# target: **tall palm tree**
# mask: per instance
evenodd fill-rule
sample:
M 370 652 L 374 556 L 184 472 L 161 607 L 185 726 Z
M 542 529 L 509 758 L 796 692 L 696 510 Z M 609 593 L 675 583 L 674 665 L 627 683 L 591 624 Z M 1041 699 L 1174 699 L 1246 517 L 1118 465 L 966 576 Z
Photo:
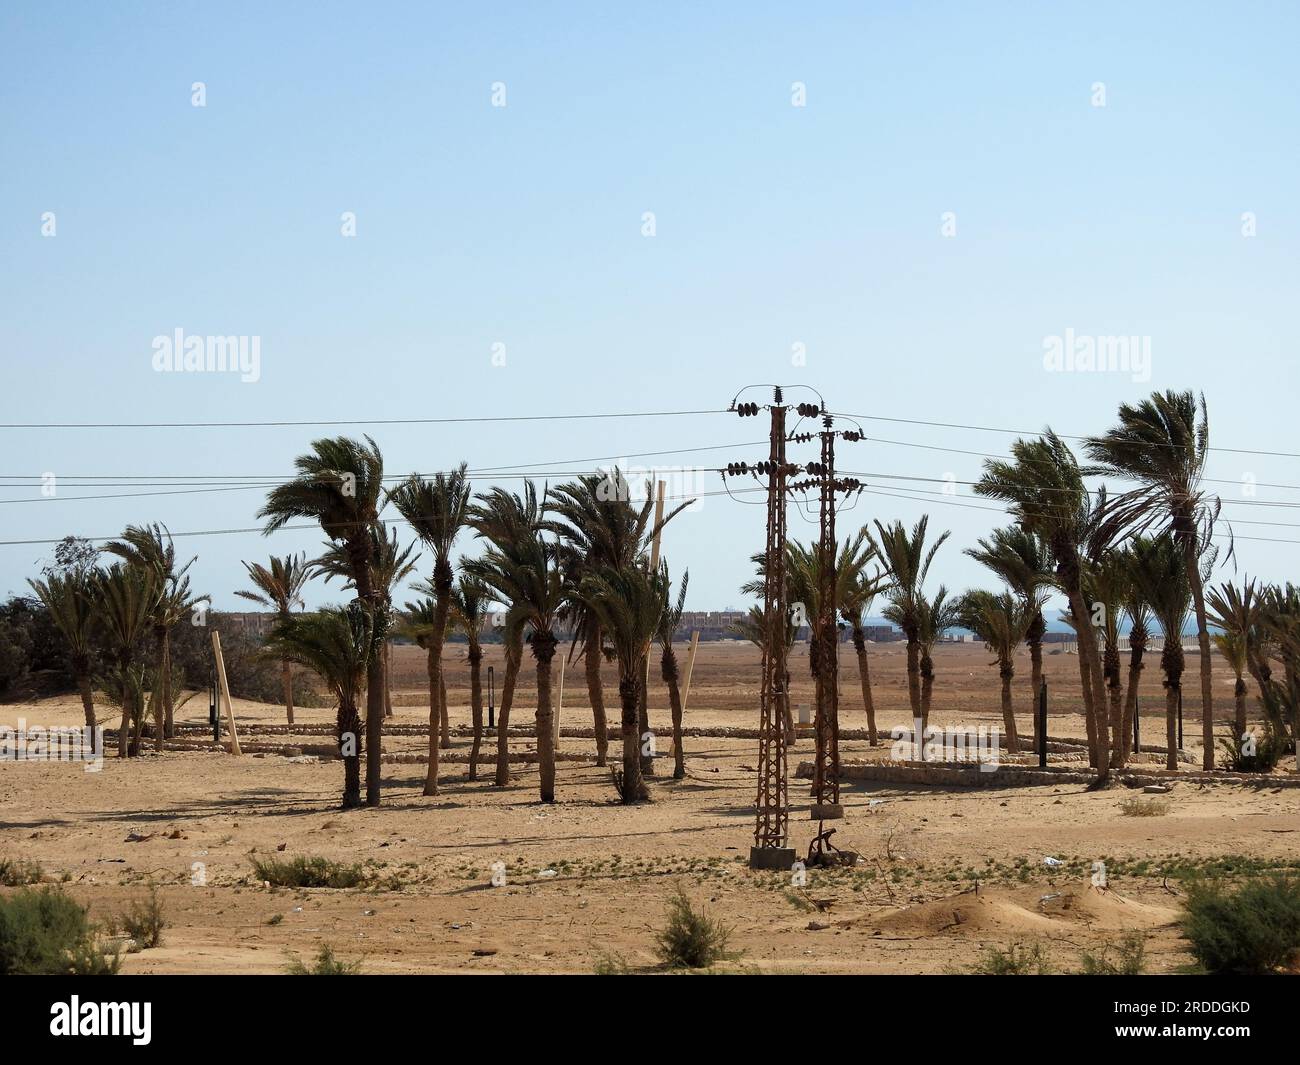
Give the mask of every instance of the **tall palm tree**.
M 621 567 L 641 561 L 653 536 L 694 500 L 683 503 L 669 511 L 657 524 L 652 520 L 653 502 L 648 484 L 642 505 L 632 506 L 630 485 L 616 466 L 612 471 L 585 475 L 548 491 L 543 528 L 557 535 L 569 587 L 578 589 L 585 574 L 606 567 Z M 603 636 L 592 612 L 576 596 L 565 611 L 574 620 L 574 650 L 581 646 L 584 659 L 586 683 L 594 717 L 598 766 L 607 765 L 608 733 L 601 678 Z
M 1235 737 L 1239 743 L 1247 729 L 1247 710 L 1246 697 L 1248 689 L 1243 676 L 1247 670 L 1247 655 L 1245 639 L 1236 633 L 1226 631 L 1213 634 L 1213 642 L 1215 647 L 1233 671 L 1235 678 L 1234 692 L 1235 728 Z
M 345 772 L 342 808 L 347 809 L 361 806 L 360 772 L 361 722 L 358 707 L 359 691 L 366 677 L 368 660 L 374 649 L 372 627 L 374 615 L 359 599 L 344 607 L 328 607 L 312 613 L 296 615 L 285 613 L 277 621 L 264 646 L 264 653 L 311 669 L 321 677 L 337 700 L 336 735 Z
M 155 683 L 160 685 L 161 699 L 155 699 L 155 742 L 161 751 L 164 737 L 172 735 L 174 704 L 171 686 L 170 631 L 192 608 L 198 600 L 191 593 L 187 573 L 195 558 L 179 567 L 173 540 L 165 525 L 154 523 L 146 526 L 128 525 L 120 540 L 105 543 L 103 550 L 120 558 L 129 565 L 152 570 L 158 586 L 150 624 L 155 646 Z
M 1178 749 L 1177 716 L 1182 674 L 1185 667 L 1182 636 L 1191 606 L 1191 591 L 1185 568 L 1184 548 L 1167 533 L 1151 539 L 1149 547 L 1140 552 L 1131 575 L 1162 631 L 1163 639 L 1161 667 L 1165 674 L 1167 769 L 1178 770 Z
M 122 715 L 118 738 L 119 758 L 138 753 L 138 745 L 131 742 L 132 723 L 141 721 L 143 710 L 136 658 L 138 643 L 151 624 L 160 590 L 158 577 L 154 569 L 140 566 L 131 566 L 118 562 L 94 576 L 91 596 L 113 665 L 113 678 L 117 684 Z
M 1284 586 L 1268 586 L 1261 594 L 1259 613 L 1259 626 L 1268 642 L 1269 649 L 1280 661 L 1283 668 L 1282 682 L 1270 678 L 1265 706 L 1271 728 L 1283 747 L 1290 745 L 1297 755 L 1295 771 L 1300 772 L 1300 589 L 1288 581 Z
M 1043 610 L 1053 581 L 1052 564 L 1048 546 L 1039 536 L 1018 525 L 995 529 L 987 539 L 979 539 L 977 547 L 964 552 L 986 567 L 1019 596 L 1030 618 L 1024 637 L 1031 661 L 1031 709 L 1036 705 L 1043 680 L 1042 641 L 1047 628 Z
M 1013 754 L 1018 753 L 1018 736 L 1012 698 L 1011 683 L 1014 676 L 1014 655 L 1033 619 L 1034 604 L 1009 590 L 998 593 L 981 590 L 966 592 L 957 605 L 958 624 L 974 633 L 996 657 L 1001 683 L 1001 701 L 1008 751 Z
M 1122 744 L 1117 765 L 1125 765 L 1132 748 L 1134 719 L 1139 713 L 1138 701 L 1140 680 L 1144 665 L 1144 659 L 1150 638 L 1151 611 L 1141 583 L 1135 577 L 1136 572 L 1151 565 L 1148 556 L 1153 549 L 1153 541 L 1146 537 L 1134 537 L 1121 551 L 1122 563 L 1126 570 L 1123 610 L 1128 619 L 1130 655 L 1122 724 Z
M 485 539 L 496 551 L 492 557 L 461 561 L 464 571 L 477 578 L 496 594 L 495 589 L 509 581 L 509 564 L 516 545 L 535 536 L 542 518 L 542 509 L 534 484 L 526 481 L 522 495 L 497 487 L 476 496 L 469 510 L 469 520 L 478 537 Z M 522 658 L 523 632 L 503 631 L 506 660 L 497 719 L 497 748 L 495 786 L 503 787 L 509 784 L 508 727 L 515 688 Z M 502 605 L 509 606 L 509 600 L 502 600 Z
M 977 494 L 1009 503 L 1014 517 L 1025 531 L 1040 537 L 1048 546 L 1055 569 L 1057 583 L 1067 598 L 1071 613 L 1078 618 L 1090 617 L 1083 591 L 1083 554 L 1088 544 L 1101 542 L 1097 532 L 1097 517 L 1080 468 L 1071 450 L 1050 428 L 1041 437 L 1032 440 L 1018 439 L 1011 446 L 1011 460 L 986 459 L 984 473 L 974 489 Z M 1102 715 L 1105 704 L 1105 684 L 1095 631 L 1089 624 L 1080 626 L 1078 640 L 1081 681 L 1091 759 L 1102 783 L 1109 779 L 1110 765 Z
M 1119 625 L 1128 591 L 1128 567 L 1122 552 L 1108 549 L 1087 560 L 1084 578 L 1085 594 L 1094 613 L 1082 622 L 1095 626 L 1100 634 L 1103 672 L 1107 687 L 1108 716 L 1112 765 L 1122 765 L 1124 744 L 1123 697 Z
M 889 603 L 885 614 L 900 627 L 906 640 L 907 674 L 910 707 L 914 720 L 922 720 L 921 662 L 921 617 L 924 581 L 936 552 L 949 537 L 950 531 L 945 531 L 927 548 L 928 515 L 923 515 L 909 532 L 900 520 L 886 526 L 875 520 L 877 533 L 873 545 L 891 583 L 887 595 Z
M 1240 588 L 1228 581 L 1205 591 L 1211 621 L 1241 645 L 1247 669 L 1259 688 L 1259 698 L 1271 727 L 1275 732 L 1280 731 L 1281 721 L 1271 667 L 1268 662 L 1271 652 L 1268 632 L 1261 622 L 1263 600 L 1254 580 L 1245 577 Z M 1237 728 L 1239 737 L 1245 728 Z
M 93 599 L 94 582 L 93 571 L 71 570 L 65 573 L 50 572 L 44 580 L 27 580 L 46 610 L 65 643 L 71 670 L 81 698 L 86 725 L 92 729 L 96 724 L 91 676 L 97 624 Z
M 282 621 L 291 616 L 294 607 L 303 608 L 302 591 L 310 577 L 305 555 L 291 555 L 281 558 L 271 556 L 269 566 L 256 563 L 243 562 L 256 591 L 236 590 L 236 595 L 276 612 L 278 621 Z M 282 679 L 287 721 L 290 726 L 294 724 L 294 711 L 291 662 L 287 658 L 282 660 Z
M 1135 405 L 1121 404 L 1118 414 L 1119 424 L 1102 436 L 1089 438 L 1084 446 L 1100 472 L 1138 482 L 1138 487 L 1118 497 L 1106 524 L 1113 530 L 1169 531 L 1182 549 L 1197 620 L 1202 707 L 1203 769 L 1214 768 L 1212 661 L 1202 571 L 1221 503 L 1205 493 L 1202 484 L 1209 446 L 1208 414 L 1203 395 L 1198 399 L 1192 391 L 1157 393 Z
M 619 788 L 625 805 L 647 798 L 641 767 L 639 746 L 638 691 L 645 675 L 646 649 L 658 630 L 667 604 L 667 593 L 663 572 L 649 573 L 642 566 L 633 564 L 619 568 L 605 567 L 585 575 L 579 592 L 584 603 L 596 616 L 614 648 L 620 675 L 619 686 L 623 751 L 623 765 Z
M 372 546 L 370 573 L 375 595 L 391 628 L 393 596 L 395 589 L 414 572 L 419 556 L 414 543 L 402 549 L 396 527 L 378 525 L 371 530 Z M 321 555 L 310 563 L 309 576 L 324 576 L 326 583 L 334 577 L 341 577 L 347 587 L 355 588 L 351 575 L 351 560 L 342 544 L 330 542 L 325 547 Z M 388 681 L 390 642 L 386 633 L 375 651 L 380 657 L 383 679 L 384 717 L 392 717 L 391 693 Z M 446 717 L 443 713 L 444 747 L 451 745 L 446 730 Z
M 383 458 L 376 444 L 368 435 L 364 443 L 344 436 L 313 441 L 311 452 L 295 459 L 296 477 L 272 489 L 257 516 L 268 519 L 263 532 L 270 534 L 298 517 L 318 521 L 328 538 L 341 544 L 347 555 L 351 578 L 360 604 L 371 613 L 370 633 L 374 644 L 366 659 L 366 806 L 379 806 L 381 797 L 382 730 L 384 710 L 384 659 L 377 649 L 387 637 L 389 619 L 380 590 L 376 588 L 370 571 L 375 552 L 375 530 L 383 503 Z
M 552 663 L 558 642 L 555 632 L 558 616 L 569 594 L 556 547 L 538 532 L 503 549 L 491 545 L 470 572 L 489 587 L 499 601 L 509 604 L 504 623 L 506 639 L 520 639 L 525 632 L 536 663 L 538 690 L 536 716 L 536 737 L 539 767 L 539 790 L 542 803 L 555 802 L 555 752 L 551 685 Z
M 470 670 L 472 726 L 473 732 L 468 778 L 471 782 L 477 779 L 477 768 L 483 733 L 483 710 L 481 668 L 483 653 L 480 640 L 482 627 L 490 605 L 490 590 L 480 581 L 462 574 L 452 592 L 451 618 L 468 640 L 467 660 Z
M 849 626 L 857 660 L 863 704 L 868 724 L 869 744 L 874 747 L 878 744 L 878 738 L 867 648 L 865 621 L 877 596 L 888 590 L 890 581 L 878 568 L 872 576 L 865 573 L 865 558 L 855 578 L 844 589 L 840 603 L 840 613 Z
M 921 680 L 921 720 L 923 729 L 928 727 L 935 676 L 933 657 L 934 647 L 947 631 L 958 624 L 958 601 L 950 597 L 946 588 L 941 586 L 932 598 L 920 597 L 918 617 L 918 640 L 920 655 L 919 665 Z M 898 622 L 898 615 L 893 614 L 889 619 Z
M 676 654 L 673 648 L 673 637 L 681 621 L 689 579 L 689 570 L 683 573 L 675 603 L 669 598 L 671 585 L 667 563 L 661 563 L 660 581 L 665 592 L 666 607 L 661 613 L 656 633 L 661 649 L 661 675 L 668 689 L 672 721 L 674 749 L 674 779 L 682 779 L 685 775 L 682 729 L 683 710 L 679 684 L 679 670 Z
M 431 481 L 414 475 L 388 493 L 390 500 L 434 554 L 434 568 L 431 582 L 437 613 L 429 648 L 431 672 L 431 696 L 438 696 L 430 708 L 429 762 L 424 795 L 437 795 L 438 754 L 438 734 L 440 723 L 447 715 L 442 694 L 443 689 L 441 655 L 451 601 L 453 578 L 451 555 L 456 539 L 467 523 L 470 494 L 470 484 L 466 476 L 467 465 L 463 462 L 449 474 L 438 472 Z

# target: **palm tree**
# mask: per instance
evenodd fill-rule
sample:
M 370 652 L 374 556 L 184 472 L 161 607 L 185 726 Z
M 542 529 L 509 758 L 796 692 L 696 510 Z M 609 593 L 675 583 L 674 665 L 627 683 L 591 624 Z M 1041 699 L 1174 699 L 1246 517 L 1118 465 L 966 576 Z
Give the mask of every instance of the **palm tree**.
M 495 557 L 461 561 L 463 569 L 492 590 L 508 582 L 508 563 L 517 543 L 535 536 L 543 514 L 533 482 L 525 482 L 523 496 L 497 487 L 477 496 L 469 511 L 469 521 L 478 536 L 488 541 L 495 549 Z M 506 654 L 506 661 L 497 720 L 497 750 L 495 786 L 504 787 L 509 783 L 508 741 L 508 722 L 522 657 L 523 631 L 503 632 Z
M 1141 584 L 1135 576 L 1136 572 L 1151 565 L 1148 556 L 1153 549 L 1153 541 L 1146 537 L 1134 537 L 1121 552 L 1122 562 L 1126 570 L 1125 589 L 1123 608 L 1129 622 L 1129 637 L 1130 653 L 1127 684 L 1122 723 L 1122 741 L 1117 766 L 1125 765 L 1132 748 L 1134 720 L 1139 712 L 1139 684 L 1144 665 L 1144 657 L 1150 638 L 1151 611 Z
M 370 635 L 375 644 L 366 658 L 366 806 L 380 805 L 384 675 L 383 656 L 375 650 L 387 637 L 388 613 L 370 572 L 375 552 L 375 530 L 383 500 L 383 458 L 375 442 L 367 436 L 364 443 L 344 436 L 313 441 L 311 453 L 296 458 L 297 477 L 273 489 L 257 516 L 268 519 L 264 531 L 268 535 L 298 517 L 318 521 L 328 538 L 342 545 L 349 562 L 350 577 L 361 605 L 371 613 Z
M 122 715 L 118 738 L 119 758 L 138 753 L 138 745 L 130 742 L 132 724 L 141 721 L 143 714 L 139 673 L 136 657 L 139 641 L 151 624 L 159 593 L 159 579 L 154 569 L 140 566 L 131 566 L 118 562 L 94 576 L 91 595 L 101 628 L 106 640 L 113 667 L 113 678 L 117 684 Z
M 129 565 L 152 570 L 157 580 L 157 592 L 150 624 L 155 646 L 155 683 L 160 685 L 161 700 L 155 698 L 155 742 L 161 751 L 164 737 L 174 733 L 173 716 L 174 709 L 170 655 L 170 631 L 192 608 L 198 600 L 191 595 L 187 572 L 195 559 L 191 559 L 178 569 L 176 552 L 171 535 L 164 524 L 155 523 L 147 526 L 128 526 L 119 540 L 105 544 L 103 550 L 118 556 Z
M 1040 537 L 1018 525 L 994 530 L 988 539 L 977 540 L 978 548 L 967 549 L 965 553 L 986 567 L 1019 596 L 1030 618 L 1024 637 L 1030 655 L 1031 669 L 1031 710 L 1036 704 L 1043 681 L 1042 641 L 1047 628 L 1043 610 L 1053 579 L 1051 558 L 1047 545 Z
M 570 594 L 554 543 L 547 543 L 539 532 L 510 546 L 508 552 L 492 545 L 471 569 L 472 574 L 484 583 L 500 601 L 510 604 L 505 617 L 504 627 L 507 640 L 521 639 L 525 630 L 536 663 L 538 692 L 536 715 L 536 734 L 540 783 L 540 798 L 543 803 L 555 802 L 555 757 L 551 683 L 552 662 L 558 642 L 555 632 L 558 615 Z
M 396 527 L 375 526 L 371 531 L 372 549 L 370 568 L 372 585 L 385 617 L 390 619 L 391 627 L 393 594 L 396 588 L 414 572 L 418 554 L 411 556 L 415 549 L 414 543 L 403 549 L 400 545 Z M 321 555 L 310 563 L 309 576 L 323 576 L 327 584 L 333 577 L 343 578 L 346 587 L 355 587 L 351 577 L 351 561 L 343 545 L 332 542 L 327 544 Z M 376 648 L 382 665 L 383 685 L 384 717 L 392 717 L 391 693 L 389 689 L 388 674 L 390 655 L 390 643 L 386 633 Z M 443 719 L 444 737 L 443 747 L 450 746 L 444 709 Z
M 1213 634 L 1213 644 L 1233 671 L 1235 678 L 1234 694 L 1235 728 L 1236 739 L 1239 743 L 1247 731 L 1247 712 L 1246 697 L 1248 689 L 1244 677 L 1247 667 L 1247 655 L 1245 639 L 1236 633 L 1226 631 Z
M 1010 590 L 999 593 L 977 590 L 966 593 L 958 603 L 958 624 L 974 633 L 996 657 L 1001 683 L 1001 701 L 1009 753 L 1018 753 L 1018 736 L 1012 700 L 1011 683 L 1014 676 L 1014 655 L 1033 619 L 1034 605 Z
M 264 653 L 312 669 L 320 676 L 337 700 L 336 735 L 345 772 L 342 808 L 360 807 L 360 764 L 361 722 L 358 707 L 359 691 L 367 675 L 368 660 L 374 649 L 372 628 L 374 614 L 358 599 L 345 607 L 327 607 L 314 613 L 295 615 L 285 612 L 275 624 L 264 646 Z
M 543 528 L 559 537 L 561 556 L 570 588 L 578 589 L 585 574 L 606 567 L 622 567 L 640 561 L 654 535 L 694 500 L 673 507 L 657 524 L 652 522 L 653 503 L 648 484 L 643 504 L 637 508 L 632 505 L 630 487 L 617 466 L 612 471 L 581 476 L 577 480 L 560 485 L 548 492 Z M 594 718 L 598 767 L 607 764 L 608 733 L 601 678 L 603 636 L 594 616 L 576 595 L 565 611 L 574 620 L 574 649 L 581 645 L 584 661 L 587 687 Z
M 95 635 L 97 626 L 93 598 L 94 580 L 92 571 L 69 570 L 65 573 L 50 572 L 44 580 L 27 580 L 64 640 L 72 673 L 82 701 L 86 725 L 93 729 L 96 724 L 91 677 Z
M 910 534 L 900 520 L 886 527 L 876 520 L 877 536 L 872 544 L 891 582 L 887 595 L 890 602 L 884 614 L 901 628 L 907 642 L 907 674 L 910 706 L 914 720 L 921 720 L 923 715 L 920 671 L 922 586 L 936 552 L 951 533 L 945 530 L 928 549 L 925 544 L 929 515 L 923 515 L 915 524 Z
M 419 582 L 413 589 L 418 593 L 423 593 L 424 597 L 414 602 L 408 601 L 405 605 L 404 613 L 396 630 L 398 634 L 411 639 L 426 652 L 431 712 L 431 736 L 437 737 L 437 727 L 432 720 L 432 716 L 441 704 L 441 675 L 435 664 L 435 653 L 433 649 L 435 631 L 446 631 L 439 628 L 437 622 L 438 611 L 436 602 L 432 597 L 429 582 Z M 438 757 L 436 746 L 430 748 L 434 757 Z
M 1296 771 L 1300 773 L 1300 589 L 1289 582 L 1284 586 L 1269 586 L 1261 595 L 1259 610 L 1259 626 L 1268 642 L 1269 652 L 1276 655 L 1283 667 L 1283 681 L 1269 680 L 1265 707 L 1270 726 L 1282 747 L 1291 746 L 1297 755 Z
M 467 523 L 470 494 L 470 484 L 466 477 L 466 464 L 462 462 L 450 475 L 439 471 L 431 481 L 414 475 L 389 493 L 389 498 L 434 555 L 434 568 L 431 582 L 437 613 L 429 647 L 431 694 L 430 721 L 429 762 L 424 795 L 437 795 L 438 752 L 438 732 L 440 723 L 446 716 L 446 708 L 443 704 L 441 654 L 451 602 L 453 579 L 451 553 L 458 535 Z
M 1241 646 L 1247 670 L 1257 684 L 1264 709 L 1274 731 L 1279 731 L 1281 720 L 1270 665 L 1270 637 L 1261 622 L 1263 600 L 1254 581 L 1246 577 L 1240 589 L 1229 581 L 1207 590 L 1206 597 L 1211 621 Z M 1245 731 L 1244 722 L 1238 719 L 1238 738 Z
M 1079 618 L 1090 617 L 1083 591 L 1083 551 L 1088 543 L 1100 542 L 1096 534 L 1097 519 L 1083 475 L 1071 450 L 1051 429 L 1035 440 L 1018 439 L 1011 445 L 1012 461 L 986 459 L 984 474 L 974 489 L 977 494 L 1009 502 L 1012 514 L 1024 530 L 1041 538 L 1048 546 L 1055 569 L 1057 584 L 1066 595 L 1072 615 Z M 1082 625 L 1078 634 L 1079 660 L 1087 730 L 1092 763 L 1098 770 L 1100 783 L 1109 779 L 1109 756 L 1099 709 L 1105 705 L 1105 685 L 1095 631 L 1090 625 Z
M 918 640 L 920 653 L 921 695 L 921 718 L 923 731 L 928 726 L 935 675 L 932 654 L 936 644 L 948 630 L 958 624 L 958 601 L 950 598 L 946 588 L 941 585 L 932 600 L 921 596 L 918 602 Z M 896 615 L 889 620 L 898 620 Z
M 674 751 L 674 779 L 682 779 L 685 775 L 682 729 L 683 708 L 679 686 L 679 672 L 676 654 L 673 648 L 673 638 L 682 618 L 690 571 L 685 571 L 682 577 L 675 603 L 666 605 L 660 616 L 656 635 L 661 647 L 661 673 L 668 689 L 672 720 Z M 661 563 L 660 581 L 665 592 L 665 604 L 672 603 L 670 596 L 671 583 L 667 563 Z
M 840 604 L 841 617 L 849 624 L 858 665 L 863 704 L 867 719 L 870 746 L 877 746 L 878 739 L 865 632 L 865 620 L 877 595 L 888 591 L 889 579 L 879 570 L 869 577 L 865 572 L 865 558 L 856 576 L 844 590 Z
M 667 604 L 667 592 L 663 571 L 653 574 L 636 564 L 619 568 L 605 567 L 584 577 L 579 593 L 587 609 L 593 612 L 613 645 L 620 672 L 619 686 L 623 751 L 623 770 L 618 782 L 623 804 L 631 804 L 647 797 L 641 770 L 639 746 L 638 693 L 645 674 L 646 649 L 658 630 Z
M 1211 648 L 1208 629 L 1202 568 L 1221 503 L 1203 492 L 1202 481 L 1209 448 L 1208 412 L 1203 396 L 1169 390 L 1134 405 L 1121 404 L 1118 424 L 1103 436 L 1089 438 L 1084 445 L 1100 472 L 1136 481 L 1140 486 L 1118 497 L 1107 521 L 1108 530 L 1169 531 L 1182 549 L 1197 620 L 1202 707 L 1203 769 L 1214 769 L 1213 700 Z
M 269 567 L 258 563 L 243 562 L 256 591 L 236 590 L 236 595 L 276 612 L 278 620 L 282 621 L 291 616 L 294 607 L 303 607 L 302 591 L 310 577 L 305 555 L 291 555 L 281 558 L 271 556 Z M 287 722 L 291 727 L 294 723 L 291 661 L 286 658 L 282 662 L 282 676 Z
M 1107 686 L 1111 756 L 1112 765 L 1122 765 L 1124 743 L 1122 671 L 1119 644 L 1119 625 L 1124 603 L 1128 595 L 1128 567 L 1122 553 L 1114 550 L 1106 550 L 1088 560 L 1084 576 L 1085 594 L 1093 612 L 1082 624 L 1096 626 L 1101 635 L 1103 673 Z
M 462 574 L 452 592 L 451 617 L 455 624 L 466 636 L 468 643 L 467 660 L 470 668 L 472 725 L 473 733 L 468 779 L 472 781 L 477 780 L 477 767 L 483 732 L 483 708 L 481 674 L 482 651 L 480 635 L 490 602 L 490 591 L 481 581 Z
M 1167 769 L 1178 769 L 1178 749 L 1177 716 L 1182 674 L 1185 666 L 1182 637 L 1191 604 L 1191 592 L 1185 566 L 1184 549 L 1167 533 L 1154 538 L 1139 554 L 1131 575 L 1161 629 L 1163 636 L 1161 667 L 1165 674 Z

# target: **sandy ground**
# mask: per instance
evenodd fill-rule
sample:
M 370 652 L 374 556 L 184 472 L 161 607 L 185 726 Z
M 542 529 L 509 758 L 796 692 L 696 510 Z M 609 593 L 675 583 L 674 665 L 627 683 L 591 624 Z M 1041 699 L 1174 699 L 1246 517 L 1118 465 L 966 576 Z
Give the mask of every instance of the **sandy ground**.
M 1300 859 L 1300 789 L 1178 783 L 1159 816 L 1122 816 L 1127 789 L 1092 791 L 1078 785 L 961 790 L 857 784 L 843 788 L 846 816 L 834 841 L 863 855 L 855 869 L 809 871 L 806 889 L 792 888 L 789 874 L 750 872 L 757 741 L 702 736 L 686 739 L 687 778 L 671 781 L 671 759 L 662 758 L 651 805 L 620 807 L 589 739 L 564 738 L 560 750 L 581 756 L 558 764 L 556 805 L 538 804 L 535 767 L 517 763 L 510 788 L 467 781 L 465 762 L 444 763 L 440 796 L 423 797 L 423 765 L 385 765 L 383 807 L 340 813 L 341 764 L 283 757 L 171 751 L 122 762 L 110 756 L 97 774 L 69 764 L 0 762 L 0 858 L 34 860 L 104 919 L 159 884 L 169 926 L 162 946 L 127 956 L 127 973 L 275 972 L 326 943 L 370 972 L 592 972 L 604 955 L 615 954 L 633 968 L 655 966 L 653 944 L 668 899 L 678 887 L 733 928 L 734 966 L 769 972 L 937 972 L 969 969 L 989 946 L 1041 940 L 1058 970 L 1077 969 L 1081 952 L 1113 944 L 1126 929 L 1146 935 L 1149 971 L 1175 970 L 1191 961 L 1175 929 L 1182 887 L 1159 874 L 1163 864 L 1241 856 L 1276 865 Z M 746 644 L 706 644 L 697 660 L 687 725 L 755 725 L 757 657 Z M 995 671 L 981 646 L 952 645 L 937 654 L 936 722 L 1000 721 Z M 279 853 L 362 864 L 370 877 L 364 889 L 267 889 L 254 877 L 251 860 Z M 881 727 L 907 723 L 903 648 L 898 643 L 870 649 Z M 1077 708 L 1077 658 L 1048 655 L 1053 735 L 1083 735 Z M 427 722 L 423 653 L 408 646 L 395 655 L 397 724 Z M 67 697 L 0 707 L 2 724 L 80 724 L 80 705 Z M 1163 697 L 1157 669 L 1148 668 L 1142 687 L 1144 736 L 1163 737 Z M 791 780 L 791 844 L 803 851 L 812 837 L 806 781 Z M 580 664 L 566 676 L 564 726 L 591 724 Z M 453 723 L 468 723 L 462 646 L 447 649 Z M 842 725 L 865 724 L 851 648 L 843 660 Z M 236 715 L 253 741 L 256 723 L 282 724 L 283 708 L 237 701 Z M 1217 718 L 1231 718 L 1231 677 L 1216 659 Z M 795 703 L 811 699 L 804 658 L 794 657 Z M 206 724 L 205 694 L 179 712 L 181 724 Z M 423 750 L 423 736 L 390 736 L 384 750 Z M 1017 687 L 1022 728 L 1029 728 L 1026 658 Z M 333 724 L 329 709 L 298 709 L 298 724 Z M 1099 893 L 1088 883 L 1093 861 L 1107 862 L 1108 890 Z M 524 687 L 512 720 L 531 721 L 535 692 Z M 861 741 L 846 741 L 844 758 L 885 757 Z M 652 719 L 669 722 L 656 670 Z M 1190 748 L 1200 724 L 1189 689 L 1186 728 Z M 800 738 L 791 763 L 811 757 L 811 738 Z M 506 863 L 506 886 L 490 884 L 494 862 Z M 616 701 L 613 677 L 606 670 L 606 699 Z M 534 745 L 523 735 L 511 747 L 522 754 Z M 456 736 L 452 753 L 468 750 L 469 738 Z

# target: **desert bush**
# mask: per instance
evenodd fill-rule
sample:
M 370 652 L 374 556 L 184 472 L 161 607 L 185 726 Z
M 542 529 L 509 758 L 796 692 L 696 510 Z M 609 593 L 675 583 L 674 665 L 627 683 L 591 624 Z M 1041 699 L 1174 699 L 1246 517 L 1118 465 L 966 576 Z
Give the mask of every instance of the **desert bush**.
M 40 883 L 44 878 L 44 872 L 39 864 L 23 860 L 11 859 L 0 859 L 0 886 L 15 887 L 30 885 Z
M 253 865 L 257 878 L 274 886 L 291 887 L 309 887 L 348 888 L 358 886 L 364 882 L 366 876 L 359 865 L 348 866 L 320 857 L 297 857 L 286 860 L 272 858 L 265 860 L 253 859 Z
M 335 957 L 330 945 L 323 945 L 315 959 L 310 965 L 306 965 L 299 959 L 294 959 L 287 968 L 288 975 L 355 975 L 361 970 L 361 960 L 350 962 L 343 962 Z
M 593 971 L 595 975 L 631 975 L 631 969 L 625 958 L 621 955 L 614 952 L 601 952 L 597 957 Z
M 1293 958 L 1300 950 L 1300 879 L 1285 877 L 1264 877 L 1246 882 L 1234 890 L 1211 884 L 1194 884 L 1190 890 L 1182 923 L 1182 934 L 1190 941 L 1192 953 L 1203 968 L 1210 973 L 1255 974 L 1272 972 Z
M 974 975 L 1048 975 L 1051 971 L 1050 959 L 1047 952 L 1041 943 L 1012 942 L 1006 952 L 991 946 L 971 970 Z
M 1248 746 L 1249 754 L 1243 748 L 1242 737 L 1233 736 L 1220 739 L 1222 765 L 1225 770 L 1243 773 L 1268 773 L 1274 769 L 1284 754 L 1286 742 L 1271 731 L 1261 735 L 1256 734 Z
M 656 936 L 656 949 L 661 960 L 671 968 L 704 968 L 728 957 L 726 949 L 731 933 L 730 929 L 706 915 L 702 910 L 696 911 L 683 890 L 679 887 L 676 894 L 669 902 L 667 913 L 668 922 L 666 928 Z
M 118 972 L 121 960 L 117 954 L 104 952 L 95 944 L 95 929 L 88 919 L 87 910 L 56 886 L 38 889 L 24 888 L 0 900 L 0 975 L 109 975 Z
M 128 912 L 121 916 L 119 924 L 123 931 L 134 940 L 143 949 L 151 949 L 159 946 L 162 941 L 162 933 L 166 925 L 162 906 L 156 887 L 151 885 L 148 897 L 143 901 L 133 902 Z
M 1132 796 L 1122 801 L 1119 808 L 1122 816 L 1133 817 L 1147 817 L 1162 816 L 1168 813 L 1170 806 L 1169 802 L 1153 798 L 1148 800 L 1137 796 Z
M 1118 944 L 1103 946 L 1100 952 L 1096 955 L 1086 952 L 1081 955 L 1081 975 L 1140 975 L 1145 969 L 1145 937 L 1139 933 L 1132 933 L 1122 938 Z

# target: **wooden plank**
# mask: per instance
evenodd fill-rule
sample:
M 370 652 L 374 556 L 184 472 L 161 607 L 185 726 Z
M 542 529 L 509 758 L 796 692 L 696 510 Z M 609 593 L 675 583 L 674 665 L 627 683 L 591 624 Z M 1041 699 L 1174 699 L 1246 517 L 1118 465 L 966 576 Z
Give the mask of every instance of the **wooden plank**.
M 230 753 L 237 755 L 242 755 L 233 714 L 233 709 L 221 647 L 219 633 L 215 628 L 211 635 L 220 696 L 225 706 L 228 726 L 230 733 Z

